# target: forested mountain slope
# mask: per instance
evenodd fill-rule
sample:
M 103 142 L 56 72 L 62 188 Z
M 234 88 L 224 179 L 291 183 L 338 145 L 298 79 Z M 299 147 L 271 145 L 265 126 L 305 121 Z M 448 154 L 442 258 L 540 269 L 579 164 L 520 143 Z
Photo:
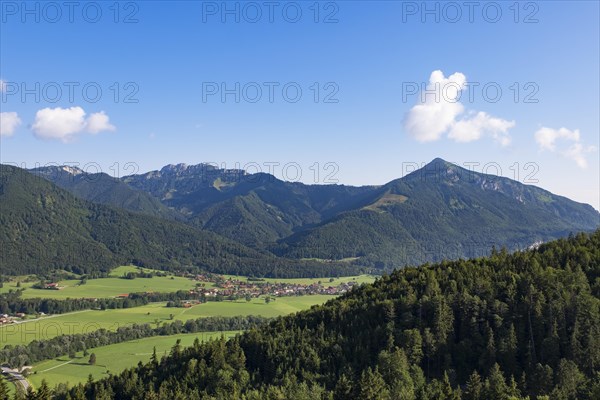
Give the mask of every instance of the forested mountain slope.
M 86 175 L 74 170 L 72 178 L 52 167 L 34 171 L 82 198 L 170 219 L 180 220 L 199 230 L 211 231 L 259 251 L 291 259 L 351 260 L 354 265 L 390 269 L 413 264 L 487 255 L 493 246 L 505 246 L 511 250 L 522 249 L 536 243 L 564 237 L 571 232 L 592 231 L 600 226 L 600 214 L 589 205 L 578 203 L 534 186 L 522 184 L 511 179 L 470 171 L 440 159 L 436 159 L 419 170 L 382 186 L 309 185 L 285 182 L 265 173 L 249 174 L 242 170 L 220 169 L 208 164 L 167 166 L 158 171 L 116 179 L 104 174 Z
M 132 211 L 139 212 L 168 219 L 183 220 L 181 215 L 163 204 L 158 199 L 142 190 L 137 190 L 119 180 L 104 173 L 87 173 L 76 167 L 58 166 L 50 166 L 29 170 L 35 175 L 48 180 L 78 197 L 93 202 L 117 207 Z
M 315 227 L 284 239 L 275 252 L 290 257 L 312 257 L 326 259 L 338 259 L 358 257 L 357 264 L 392 267 L 406 263 L 411 264 L 486 255 L 493 246 L 506 247 L 511 250 L 522 249 L 536 243 L 567 236 L 569 232 L 592 231 L 600 227 L 600 214 L 589 205 L 578 203 L 534 186 L 522 184 L 510 179 L 469 171 L 440 159 L 436 159 L 423 168 L 384 186 L 382 193 L 371 203 L 361 208 L 343 213 Z
M 0 270 L 3 274 L 43 273 L 53 269 L 63 269 L 79 273 L 89 273 L 109 270 L 114 267 L 128 263 L 154 268 L 171 269 L 181 269 L 192 267 L 222 273 L 244 274 L 254 276 L 326 276 L 352 272 L 352 268 L 346 265 L 281 259 L 266 253 L 262 253 L 211 232 L 198 230 L 182 223 L 89 202 L 80 199 L 53 184 L 22 169 L 0 164 L 0 243 L 2 247 Z
M 356 187 L 340 185 L 308 185 L 281 181 L 272 175 L 263 173 L 249 174 L 242 170 L 227 170 L 204 164 L 190 166 L 180 164 L 166 166 L 159 171 L 154 171 L 144 174 L 124 177 L 123 181 L 136 189 L 143 190 L 157 197 L 167 206 L 187 216 L 193 226 L 205 228 L 254 247 L 263 248 L 269 244 L 286 237 L 298 230 L 315 225 L 341 212 L 355 208 L 376 195 L 377 187 Z

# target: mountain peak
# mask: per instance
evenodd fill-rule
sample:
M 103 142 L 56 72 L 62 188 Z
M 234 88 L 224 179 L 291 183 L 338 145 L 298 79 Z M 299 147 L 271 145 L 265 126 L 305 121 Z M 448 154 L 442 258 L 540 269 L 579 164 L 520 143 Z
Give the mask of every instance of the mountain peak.
M 441 158 L 437 157 L 423 167 L 424 168 L 439 168 L 456 167 L 456 165 Z
M 37 167 L 29 170 L 32 174 L 48 179 L 53 180 L 61 178 L 64 179 L 70 179 L 73 177 L 86 174 L 86 172 L 80 168 L 76 166 L 64 165 L 50 165 L 48 166 Z
M 84 173 L 85 172 L 81 169 L 77 167 L 74 167 L 65 165 L 61 167 L 62 171 L 66 172 L 72 175 L 79 175 Z
M 177 164 L 169 164 L 165 166 L 161 169 L 161 172 L 167 172 L 172 171 L 177 172 L 185 170 L 188 168 L 188 165 L 184 163 L 181 163 Z
M 436 158 L 432 160 L 429 164 L 435 164 L 444 163 L 444 164 L 448 162 L 439 157 L 436 157 Z
M 433 181 L 437 182 L 446 181 L 455 182 L 461 178 L 464 169 L 457 165 L 444 160 L 441 158 L 436 158 L 422 167 L 410 173 L 401 179 L 411 181 L 416 179 L 423 181 Z

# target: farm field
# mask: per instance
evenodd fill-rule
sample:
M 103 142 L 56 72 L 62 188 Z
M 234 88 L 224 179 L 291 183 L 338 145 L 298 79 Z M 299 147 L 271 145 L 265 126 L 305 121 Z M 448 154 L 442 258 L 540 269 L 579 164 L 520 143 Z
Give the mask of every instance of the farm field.
M 140 361 L 144 363 L 149 361 L 155 347 L 159 358 L 170 351 L 179 338 L 183 347 L 191 346 L 197 337 L 202 341 L 219 338 L 222 334 L 230 338 L 239 332 L 231 331 L 224 332 L 202 332 L 190 334 L 183 334 L 168 336 L 161 336 L 146 338 L 90 349 L 88 351 L 95 354 L 97 360 L 95 365 L 88 364 L 89 356 L 84 357 L 82 352 L 77 353 L 76 358 L 71 359 L 66 356 L 51 360 L 47 360 L 34 365 L 28 379 L 34 387 L 39 387 L 45 378 L 51 388 L 58 383 L 68 383 L 72 385 L 85 382 L 90 374 L 96 379 L 104 377 L 110 372 L 117 373 L 123 370 L 137 365 Z
M 20 288 L 24 289 L 22 298 L 48 298 L 55 299 L 78 298 L 111 298 L 123 294 L 138 292 L 175 292 L 179 290 L 188 290 L 194 288 L 198 282 L 190 279 L 176 276 L 128 279 L 120 277 L 129 272 L 139 272 L 138 268 L 134 266 L 122 266 L 111 271 L 108 278 L 88 279 L 86 284 L 81 285 L 79 279 L 72 279 L 59 281 L 60 290 L 35 289 L 31 287 L 37 282 L 22 282 L 26 277 L 20 277 L 4 283 L 4 287 L 0 289 L 0 293 L 5 293 L 11 290 L 18 290 L 17 281 L 21 281 Z M 337 286 L 344 282 L 354 281 L 358 283 L 372 283 L 376 277 L 372 275 L 354 276 L 335 278 L 330 282 L 330 278 L 303 278 L 285 279 L 265 278 L 264 282 L 274 283 L 279 282 L 284 283 L 309 284 L 321 282 L 323 286 Z M 225 278 L 232 278 L 246 281 L 247 277 L 243 276 L 224 275 Z M 214 283 L 202 282 L 208 288 L 213 287 Z M 148 269 L 142 269 L 147 272 L 153 272 Z
M 363 274 L 365 275 L 330 278 L 293 278 L 289 279 L 271 278 L 264 278 L 264 282 L 275 283 L 280 283 L 303 284 L 308 285 L 321 282 L 322 286 L 338 286 L 343 283 L 354 281 L 358 284 L 374 282 L 377 276 Z M 223 277 L 229 278 L 238 279 L 243 281 L 249 279 L 245 276 L 225 275 Z M 329 282 L 331 278 L 333 281 Z
M 197 282 L 187 278 L 179 277 L 160 277 L 127 279 L 119 278 L 126 273 L 138 271 L 136 267 L 120 267 L 112 271 L 109 278 L 88 279 L 86 284 L 81 285 L 79 279 L 58 281 L 58 285 L 64 288 L 60 290 L 34 289 L 30 287 L 36 282 L 22 282 L 21 287 L 26 288 L 21 296 L 24 298 L 50 298 L 55 299 L 78 298 L 108 298 L 117 296 L 121 294 L 127 294 L 135 292 L 174 292 L 180 290 L 188 290 L 194 288 Z M 3 292 L 7 292 L 10 289 L 17 289 L 15 281 L 4 284 Z M 206 285 L 210 288 L 210 283 Z
M 27 289 L 32 286 L 36 282 L 25 282 L 23 281 L 27 278 L 23 277 L 12 277 L 11 281 L 2 283 L 4 287 L 0 288 L 0 294 L 4 293 L 8 293 L 10 290 L 15 291 L 19 289 Z M 21 286 L 19 287 L 15 286 L 17 281 L 21 281 Z
M 215 302 L 209 302 L 189 308 L 168 308 L 164 302 L 126 309 L 92 310 L 87 310 L 45 317 L 0 327 L 0 348 L 6 345 L 26 344 L 34 340 L 48 339 L 60 335 L 90 332 L 101 328 L 115 330 L 119 327 L 128 325 L 149 323 L 153 326 L 171 321 L 171 313 L 174 320 L 184 321 L 201 317 L 216 316 L 258 315 L 268 317 L 275 317 L 310 308 L 311 305 L 321 304 L 335 297 L 324 295 L 313 295 L 294 297 L 280 297 L 266 305 L 263 298 L 253 299 L 249 302 L 243 300 Z

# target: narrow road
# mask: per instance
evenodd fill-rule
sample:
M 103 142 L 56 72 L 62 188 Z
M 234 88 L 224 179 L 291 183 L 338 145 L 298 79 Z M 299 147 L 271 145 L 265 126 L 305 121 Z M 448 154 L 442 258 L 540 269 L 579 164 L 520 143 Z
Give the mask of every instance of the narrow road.
M 4 325 L 3 327 L 6 327 L 14 325 L 24 324 L 32 322 L 37 322 L 43 320 L 64 316 L 93 311 L 94 310 L 79 310 L 81 311 L 76 311 L 67 313 L 59 314 L 53 314 L 41 317 L 31 319 L 27 319 L 13 322 L 14 323 Z
M 74 360 L 71 360 L 63 363 L 50 368 L 40 371 L 40 373 L 46 372 L 63 366 L 71 363 Z
M 2 373 L 9 376 L 13 381 L 17 381 L 22 387 L 25 392 L 27 392 L 27 391 L 30 386 L 30 384 L 24 376 L 16 371 L 6 367 L 1 367 L 1 369 Z

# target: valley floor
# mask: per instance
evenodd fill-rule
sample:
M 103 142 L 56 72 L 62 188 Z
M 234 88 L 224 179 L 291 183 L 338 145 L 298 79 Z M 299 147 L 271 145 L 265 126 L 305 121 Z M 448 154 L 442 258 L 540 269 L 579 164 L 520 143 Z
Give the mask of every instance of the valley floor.
M 158 357 L 168 354 L 177 341 L 181 340 L 180 344 L 184 347 L 191 346 L 197 337 L 201 342 L 222 336 L 230 337 L 239 332 L 227 331 L 225 332 L 206 332 L 145 338 L 91 349 L 88 352 L 96 355 L 96 365 L 89 365 L 89 356 L 83 356 L 82 352 L 77 353 L 76 357 L 72 359 L 66 356 L 51 360 L 47 360 L 34 365 L 28 378 L 34 388 L 39 387 L 44 379 L 52 387 L 60 383 L 68 383 L 70 386 L 87 381 L 90 374 L 95 380 L 105 377 L 110 373 L 116 373 L 136 365 L 140 362 L 145 363 L 149 361 L 155 348 Z

